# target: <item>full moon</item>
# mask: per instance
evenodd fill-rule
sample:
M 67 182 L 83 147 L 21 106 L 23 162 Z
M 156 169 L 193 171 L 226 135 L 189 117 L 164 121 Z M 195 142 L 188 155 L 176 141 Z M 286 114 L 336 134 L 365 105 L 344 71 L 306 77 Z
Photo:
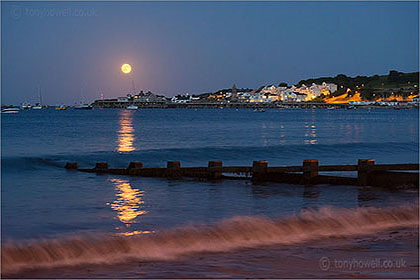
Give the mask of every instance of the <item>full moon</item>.
M 130 73 L 132 69 L 131 65 L 129 64 L 123 64 L 121 67 L 121 71 L 126 74 Z

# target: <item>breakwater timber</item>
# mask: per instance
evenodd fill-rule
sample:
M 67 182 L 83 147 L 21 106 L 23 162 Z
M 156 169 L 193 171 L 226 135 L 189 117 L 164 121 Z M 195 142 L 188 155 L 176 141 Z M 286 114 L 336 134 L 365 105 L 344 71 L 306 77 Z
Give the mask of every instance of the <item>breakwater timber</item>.
M 419 172 L 405 172 L 408 171 L 419 171 L 419 164 L 381 164 L 377 165 L 373 159 L 359 160 L 357 165 L 328 165 L 320 166 L 318 160 L 304 160 L 302 166 L 286 166 L 268 167 L 268 161 L 254 161 L 252 166 L 223 166 L 222 161 L 209 161 L 207 167 L 181 167 L 180 161 L 169 161 L 166 168 L 143 168 L 143 162 L 130 162 L 128 168 L 124 168 L 114 169 L 109 167 L 107 162 L 96 163 L 95 168 L 89 169 L 79 169 L 76 162 L 68 162 L 65 166 L 66 169 L 71 169 L 86 172 L 149 177 L 159 177 L 173 179 L 179 179 L 183 177 L 204 178 L 212 180 L 227 179 L 250 179 L 255 182 L 276 182 L 309 185 L 320 184 L 374 186 L 388 187 L 411 186 L 418 186 L 419 182 Z M 357 172 L 357 178 L 340 176 L 322 175 L 318 172 Z

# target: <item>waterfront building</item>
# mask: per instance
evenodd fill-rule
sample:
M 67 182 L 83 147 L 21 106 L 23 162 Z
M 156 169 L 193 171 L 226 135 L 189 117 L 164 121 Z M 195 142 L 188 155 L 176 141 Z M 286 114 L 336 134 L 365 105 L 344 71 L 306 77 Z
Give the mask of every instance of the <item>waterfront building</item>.
M 264 103 L 265 102 L 271 103 L 281 101 L 280 96 L 276 93 L 264 93 L 263 96 Z
M 333 84 L 329 84 L 324 82 L 320 85 L 318 85 L 314 83 L 310 86 L 309 87 L 304 84 L 303 84 L 298 88 L 294 88 L 294 92 L 305 94 L 306 94 L 306 100 L 304 101 L 309 101 L 321 95 L 322 94 L 325 96 L 327 96 L 336 91 L 337 91 L 337 85 Z
M 250 97 L 250 93 L 248 92 L 239 92 L 238 95 L 238 101 L 243 102 L 249 102 Z
M 133 97 L 134 101 L 134 103 L 159 103 L 166 102 L 166 97 L 158 95 L 156 95 L 151 92 L 143 93 L 143 91 L 141 91 L 141 92 Z
M 260 92 L 263 93 L 267 93 L 275 95 L 278 95 L 279 93 L 280 88 L 278 87 L 273 86 L 275 85 L 269 85 L 271 86 L 266 86 L 262 88 Z
M 231 99 L 232 101 L 236 102 L 238 99 L 238 95 L 236 85 L 234 84 L 232 88 Z
M 192 100 L 192 96 L 187 93 L 185 94 L 187 95 L 178 95 L 171 98 L 171 102 L 173 103 L 180 104 L 190 103 Z
M 117 100 L 117 102 L 129 102 L 129 97 L 118 97 Z
M 147 107 L 154 106 L 158 107 L 166 105 L 168 101 L 166 98 L 167 97 L 156 95 L 150 92 L 144 93 L 141 91 L 140 93 L 133 96 L 129 95 L 125 97 L 119 97 L 112 99 L 103 99 L 95 100 L 92 104 L 93 107 L 112 108 L 126 108 L 129 103 L 136 106 L 143 106 Z

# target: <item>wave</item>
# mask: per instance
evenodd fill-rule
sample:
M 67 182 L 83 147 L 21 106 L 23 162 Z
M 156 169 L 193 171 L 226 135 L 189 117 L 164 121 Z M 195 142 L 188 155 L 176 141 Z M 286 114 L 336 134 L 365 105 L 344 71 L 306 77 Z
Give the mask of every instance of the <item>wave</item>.
M 413 142 L 399 143 L 388 142 L 386 143 L 351 143 L 327 145 L 328 144 L 306 145 L 302 144 L 294 145 L 246 146 L 233 147 L 225 146 L 176 148 L 148 149 L 126 153 L 119 153 L 115 151 L 105 151 L 85 153 L 66 153 L 55 155 L 43 155 L 30 157 L 2 156 L 2 166 L 6 171 L 21 170 L 36 170 L 43 167 L 63 167 L 68 160 L 78 162 L 80 167 L 93 167 L 96 162 L 107 161 L 113 167 L 126 167 L 130 161 L 142 161 L 148 167 L 164 167 L 167 160 L 181 160 L 184 166 L 200 165 L 205 166 L 208 160 L 223 160 L 227 164 L 250 164 L 253 160 L 262 159 L 269 160 L 271 164 L 288 165 L 301 164 L 303 159 L 316 158 L 320 160 L 322 164 L 355 164 L 358 158 L 370 157 L 388 163 L 390 158 L 394 164 L 396 159 L 400 162 L 416 161 L 419 152 L 417 143 Z
M 271 219 L 263 217 L 237 217 L 225 220 L 213 225 L 181 227 L 148 235 L 124 236 L 105 235 L 97 236 L 76 236 L 49 240 L 31 241 L 23 243 L 8 243 L 3 246 L 1 260 L 3 274 L 15 273 L 27 269 L 40 269 L 89 264 L 115 264 L 132 260 L 148 261 L 161 260 L 171 260 L 186 256 L 190 254 L 204 252 L 219 252 L 277 244 L 295 244 L 312 240 L 336 237 L 347 237 L 361 235 L 372 235 L 381 231 L 397 228 L 418 228 L 419 223 L 418 204 L 386 208 L 359 208 L 353 209 L 331 208 L 325 207 L 315 211 L 305 210 L 298 215 L 275 219 Z
M 57 157 L 51 156 L 42 156 L 38 157 L 2 157 L 1 162 L 2 160 L 2 171 L 17 170 L 33 171 L 41 169 L 45 167 L 64 167 L 64 165 L 59 161 Z

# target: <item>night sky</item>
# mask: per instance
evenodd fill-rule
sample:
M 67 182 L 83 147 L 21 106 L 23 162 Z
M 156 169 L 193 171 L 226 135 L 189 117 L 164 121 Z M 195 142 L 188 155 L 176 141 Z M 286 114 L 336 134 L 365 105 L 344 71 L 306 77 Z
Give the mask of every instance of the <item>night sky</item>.
M 36 87 L 41 86 L 44 103 L 52 105 L 64 103 L 70 105 L 83 100 L 89 102 L 98 99 L 101 92 L 107 98 L 126 95 L 132 89 L 130 77 L 121 73 L 120 66 L 124 63 L 130 63 L 133 67 L 132 77 L 136 88 L 168 96 L 179 94 L 208 92 L 231 87 L 234 83 L 239 87 L 257 88 L 262 85 L 277 84 L 283 81 L 291 84 L 303 79 L 344 74 L 351 76 L 360 75 L 387 74 L 390 69 L 406 72 L 418 71 L 419 63 L 419 9 L 418 2 L 159 2 L 43 2 L 2 2 L 2 82 L 2 104 L 19 104 L 25 101 L 33 103 L 37 101 Z

